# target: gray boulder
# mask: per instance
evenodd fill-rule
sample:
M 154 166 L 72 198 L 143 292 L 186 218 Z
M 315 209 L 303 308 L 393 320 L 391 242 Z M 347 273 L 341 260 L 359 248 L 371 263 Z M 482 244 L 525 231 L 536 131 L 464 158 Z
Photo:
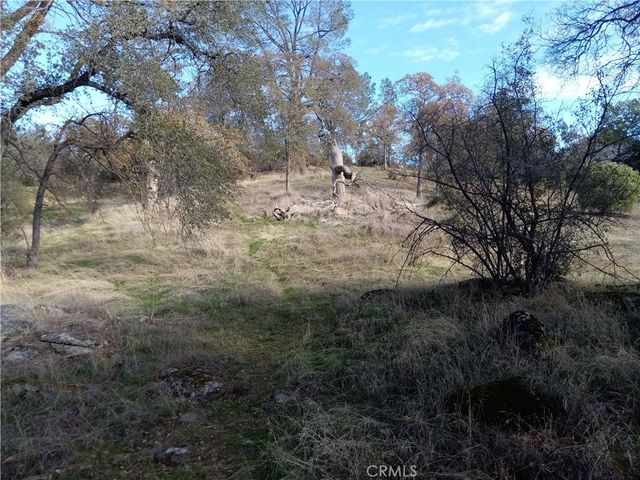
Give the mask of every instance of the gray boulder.
M 502 326 L 502 330 L 505 335 L 513 337 L 518 345 L 522 349 L 534 351 L 539 349 L 543 343 L 551 338 L 547 333 L 545 326 L 539 319 L 530 313 L 522 310 L 519 310 L 511 313 L 508 317 L 504 319 Z
M 188 447 L 171 447 L 166 449 L 159 451 L 154 454 L 154 460 L 166 466 L 175 466 L 180 464 L 186 456 L 190 453 L 191 449 Z
M 4 358 L 5 362 L 16 364 L 25 362 L 36 358 L 41 355 L 38 351 L 32 348 L 23 346 L 17 346 L 10 349 L 10 350 Z
M 32 330 L 34 325 L 32 321 L 26 319 L 24 313 L 19 306 L 7 304 L 9 305 L 0 305 L 0 336 L 2 343 L 21 337 L 27 334 Z
M 270 396 L 272 401 L 278 405 L 284 406 L 289 404 L 295 401 L 297 397 L 296 397 L 295 393 L 291 391 L 286 389 L 277 388 L 272 391 Z
M 223 394 L 224 384 L 220 378 L 213 372 L 207 368 L 196 366 L 191 367 L 177 368 L 169 368 L 163 371 L 159 375 L 159 379 L 167 385 L 174 396 L 183 399 L 203 400 Z
M 71 334 L 67 332 L 54 332 L 41 335 L 40 340 L 42 342 L 50 344 L 54 351 L 67 357 L 73 357 L 90 354 L 100 343 L 97 339 L 85 335 Z

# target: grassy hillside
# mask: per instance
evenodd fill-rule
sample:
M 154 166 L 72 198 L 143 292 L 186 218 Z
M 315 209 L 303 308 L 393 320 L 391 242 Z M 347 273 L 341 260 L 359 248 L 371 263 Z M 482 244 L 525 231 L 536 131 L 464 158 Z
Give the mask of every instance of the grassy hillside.
M 360 299 L 365 291 L 394 288 L 405 255 L 399 245 L 414 221 L 405 207 L 415 201 L 412 179 L 394 178 L 379 170 L 365 169 L 366 186 L 352 191 L 347 205 L 328 213 L 318 206 L 330 197 L 324 170 L 294 178 L 294 194 L 283 196 L 283 178 L 267 174 L 243 183 L 232 208 L 232 217 L 199 237 L 183 241 L 155 226 L 150 232 L 133 206 L 113 200 L 92 217 L 77 208 L 49 212 L 49 226 L 44 230 L 40 269 L 24 270 L 24 246 L 11 245 L 3 256 L 2 305 L 11 304 L 29 327 L 3 342 L 2 399 L 2 478 L 194 478 L 367 478 L 368 465 L 415 466 L 419 478 L 631 478 L 640 467 L 640 379 L 638 290 L 631 288 L 613 290 L 602 285 L 606 279 L 588 272 L 577 272 L 575 278 L 536 297 L 505 297 L 484 289 L 456 287 L 466 274 L 433 257 L 405 270 L 395 292 L 383 290 Z M 559 407 L 534 423 L 505 425 L 476 417 L 469 402 L 456 406 L 456 394 L 496 380 L 516 378 Z M 161 374 L 169 368 L 211 372 L 223 386 L 212 398 L 177 399 Z M 640 275 L 640 213 L 637 209 L 611 230 L 612 247 L 623 264 Z M 502 320 L 516 310 L 527 310 L 541 321 L 547 333 L 541 344 L 528 351 L 503 332 Z M 43 331 L 87 334 L 101 343 L 88 354 L 66 359 L 40 340 Z M 273 208 L 305 203 L 307 213 L 279 223 L 269 215 Z M 163 462 L 156 453 L 170 447 L 188 447 L 188 453 L 174 462 Z M 36 350 L 33 360 L 6 362 L 6 356 L 18 347 Z

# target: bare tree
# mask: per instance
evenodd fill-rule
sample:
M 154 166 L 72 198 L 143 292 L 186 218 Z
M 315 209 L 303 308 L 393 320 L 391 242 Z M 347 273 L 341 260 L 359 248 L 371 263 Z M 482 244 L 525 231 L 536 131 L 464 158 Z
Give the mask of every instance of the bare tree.
M 383 103 L 376 111 L 367 124 L 365 132 L 370 144 L 369 149 L 372 147 L 382 150 L 382 158 L 380 162 L 385 170 L 387 169 L 391 160 L 394 145 L 398 142 L 400 132 L 397 107 L 393 104 L 389 103 Z
M 580 73 L 590 75 L 598 74 L 614 77 L 619 84 L 630 82 L 629 88 L 637 86 L 640 69 L 640 0 L 599 0 L 586 2 L 569 2 L 557 10 L 549 35 L 542 35 L 547 42 L 549 62 L 561 71 L 576 74 Z
M 582 210 L 577 203 L 577 189 L 603 146 L 598 140 L 604 125 L 611 94 L 604 86 L 592 100 L 591 111 L 583 111 L 583 119 L 593 113 L 589 136 L 563 147 L 558 143 L 553 124 L 543 113 L 536 100 L 529 45 L 522 40 L 506 58 L 493 66 L 490 84 L 476 107 L 470 112 L 455 108 L 455 101 L 449 105 L 453 108 L 434 110 L 424 123 L 423 142 L 437 160 L 425 170 L 425 179 L 433 183 L 442 205 L 441 214 L 415 212 L 420 222 L 405 241 L 409 251 L 408 261 L 414 261 L 426 254 L 438 255 L 465 267 L 480 276 L 491 278 L 500 286 L 514 286 L 528 292 L 541 289 L 549 282 L 566 274 L 571 264 L 578 260 L 610 273 L 606 266 L 595 265 L 588 253 L 594 251 L 603 252 L 613 267 L 615 263 L 605 237 L 605 228 L 612 217 Z M 428 236 L 438 232 L 446 241 L 440 243 Z

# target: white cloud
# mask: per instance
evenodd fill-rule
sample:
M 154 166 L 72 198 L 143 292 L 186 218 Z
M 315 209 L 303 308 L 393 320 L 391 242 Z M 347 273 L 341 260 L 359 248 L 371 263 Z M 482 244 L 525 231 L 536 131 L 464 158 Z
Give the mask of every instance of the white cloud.
M 509 6 L 513 0 L 478 0 L 474 2 L 459 3 L 457 8 L 433 9 L 426 11 L 423 15 L 424 21 L 419 21 L 412 26 L 409 31 L 413 33 L 419 33 L 447 26 L 453 26 L 471 28 L 481 34 L 488 34 L 492 35 L 502 30 L 514 18 L 514 13 Z
M 574 100 L 583 97 L 591 91 L 599 86 L 597 79 L 595 77 L 584 75 L 580 75 L 574 78 L 564 80 L 545 70 L 542 70 L 536 73 L 535 78 L 542 97 L 547 100 Z
M 442 19 L 438 20 L 431 19 L 414 25 L 409 31 L 413 33 L 417 33 L 439 28 L 455 23 L 455 19 Z
M 397 26 L 407 20 L 415 18 L 417 16 L 414 14 L 402 14 L 391 17 L 385 18 L 378 18 L 377 22 L 380 29 L 385 29 Z
M 392 55 L 396 56 L 403 57 L 415 62 L 425 62 L 434 60 L 443 61 L 451 61 L 458 57 L 460 53 L 456 49 L 433 47 L 416 47 L 400 52 L 396 52 Z
M 505 11 L 501 13 L 490 22 L 484 23 L 479 26 L 477 30 L 481 33 L 492 35 L 497 33 L 505 27 L 511 19 L 513 15 L 511 11 Z

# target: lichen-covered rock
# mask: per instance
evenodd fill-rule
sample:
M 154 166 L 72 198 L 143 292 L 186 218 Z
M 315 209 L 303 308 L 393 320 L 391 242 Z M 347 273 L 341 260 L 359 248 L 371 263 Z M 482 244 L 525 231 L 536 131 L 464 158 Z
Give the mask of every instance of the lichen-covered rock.
M 26 397 L 30 397 L 40 393 L 40 389 L 38 387 L 28 383 L 12 383 L 7 389 L 11 394 L 18 396 Z
M 54 332 L 41 335 L 40 341 L 53 344 L 58 344 L 81 347 L 90 348 L 99 345 L 99 341 L 93 337 L 83 336 L 76 334 L 71 334 L 67 332 Z
M 277 388 L 272 391 L 270 397 L 272 401 L 279 405 L 284 406 L 296 400 L 296 394 L 290 390 Z
M 16 346 L 9 351 L 4 358 L 4 361 L 9 363 L 16 364 L 25 362 L 37 358 L 40 354 L 38 351 L 32 348 L 23 346 Z
M 8 305 L 0 305 L 0 336 L 2 343 L 18 338 L 22 337 L 30 332 L 34 325 L 32 321 L 26 319 L 23 313 L 18 305 L 6 304 Z
M 191 449 L 187 447 L 171 447 L 166 449 L 159 451 L 154 454 L 154 460 L 166 466 L 175 466 L 180 464 L 186 456 L 190 453 Z
M 63 344 L 51 343 L 51 346 L 56 353 L 63 355 L 68 358 L 74 357 L 91 354 L 93 351 L 93 349 L 88 347 L 76 346 Z
M 537 349 L 549 338 L 544 325 L 538 318 L 528 312 L 522 310 L 518 310 L 510 314 L 502 323 L 502 330 L 505 335 L 512 336 L 520 347 L 524 349 L 531 350 Z
M 69 358 L 93 353 L 93 349 L 99 345 L 99 340 L 89 336 L 77 334 L 73 334 L 66 332 L 54 332 L 41 335 L 40 341 L 49 344 L 55 352 Z
M 174 396 L 186 399 L 193 399 L 197 400 L 204 399 L 223 394 L 224 384 L 221 379 L 210 370 L 204 367 L 199 367 L 172 368 L 168 368 L 159 374 L 159 379 L 165 383 L 169 388 Z
M 451 394 L 445 403 L 448 412 L 461 414 L 466 417 L 470 415 L 477 421 L 498 427 L 505 430 L 521 429 L 525 430 L 532 426 L 541 426 L 550 418 L 560 416 L 563 412 L 563 407 L 559 401 L 531 387 L 520 377 L 509 377 L 459 390 Z

